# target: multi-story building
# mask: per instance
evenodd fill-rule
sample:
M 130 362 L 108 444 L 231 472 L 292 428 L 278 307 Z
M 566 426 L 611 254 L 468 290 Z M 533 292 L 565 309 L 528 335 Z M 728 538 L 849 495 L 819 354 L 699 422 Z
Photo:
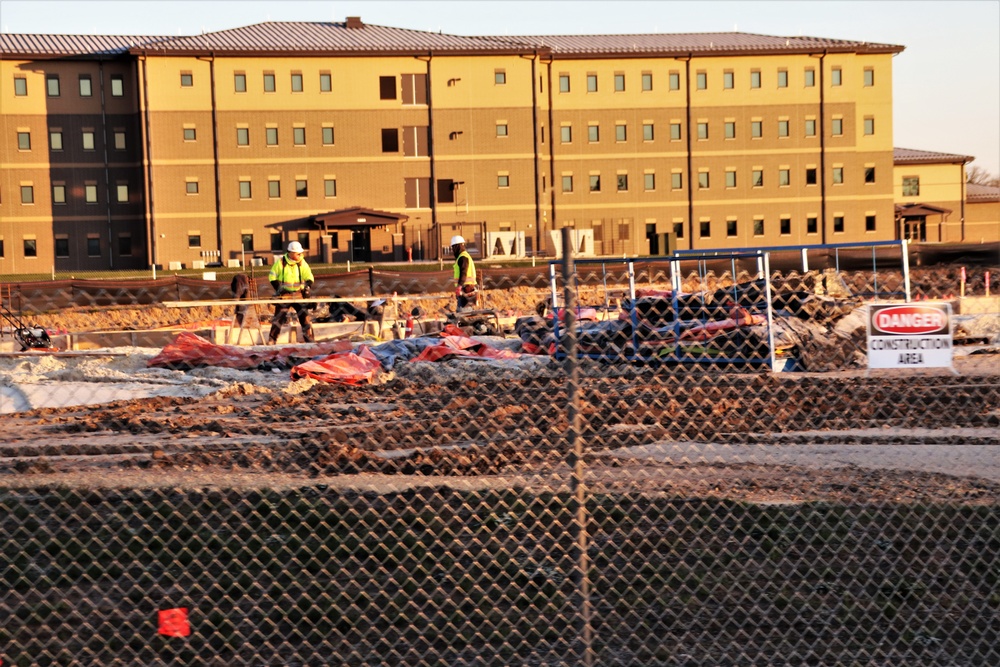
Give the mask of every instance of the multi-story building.
M 892 57 L 904 47 L 839 40 L 732 33 L 595 36 L 464 37 L 366 25 L 357 17 L 342 23 L 268 23 L 191 37 L 93 37 L 0 35 L 0 109 L 5 125 L 0 149 L 0 273 L 244 262 L 278 253 L 288 240 L 300 240 L 315 261 L 380 261 L 439 257 L 452 234 L 465 234 L 485 254 L 552 254 L 560 227 L 575 226 L 583 252 L 599 255 L 663 254 L 674 241 L 679 249 L 889 240 L 909 233 L 897 223 L 892 130 Z

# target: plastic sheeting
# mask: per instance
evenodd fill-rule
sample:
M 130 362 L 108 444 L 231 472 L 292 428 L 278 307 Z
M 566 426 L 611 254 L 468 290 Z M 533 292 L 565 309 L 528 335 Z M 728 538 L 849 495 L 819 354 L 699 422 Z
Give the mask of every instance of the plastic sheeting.
M 340 352 L 321 359 L 315 359 L 298 364 L 291 369 L 291 379 L 310 378 L 323 382 L 335 384 L 357 385 L 371 382 L 375 378 L 381 367 L 381 363 L 367 345 L 361 345 L 357 351 Z
M 147 367 L 159 367 L 177 370 L 184 370 L 197 367 L 221 367 L 245 370 L 267 367 L 288 367 L 294 364 L 293 359 L 314 358 L 354 349 L 350 341 L 333 341 L 296 345 L 261 347 L 245 347 L 215 344 L 193 333 L 181 331 L 173 341 L 147 362 Z

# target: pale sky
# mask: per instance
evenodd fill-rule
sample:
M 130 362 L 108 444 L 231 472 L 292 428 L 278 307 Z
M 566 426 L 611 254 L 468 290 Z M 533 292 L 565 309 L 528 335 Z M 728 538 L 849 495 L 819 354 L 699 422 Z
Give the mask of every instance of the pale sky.
M 974 165 L 1000 176 L 1000 0 L 787 0 L 783 1 L 645 0 L 446 0 L 440 1 L 322 0 L 168 0 L 0 0 L 0 31 L 14 33 L 185 35 L 229 29 L 267 21 L 342 21 L 348 16 L 360 16 L 365 23 L 462 35 L 623 34 L 662 32 L 742 32 L 783 36 L 806 36 L 887 43 L 906 47 L 893 63 L 894 145 L 898 147 L 975 156 Z

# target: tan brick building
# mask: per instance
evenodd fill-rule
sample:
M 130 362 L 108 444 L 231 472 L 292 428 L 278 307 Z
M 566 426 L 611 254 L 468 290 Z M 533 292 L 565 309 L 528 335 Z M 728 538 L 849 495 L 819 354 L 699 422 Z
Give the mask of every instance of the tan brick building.
M 0 35 L 0 108 L 6 129 L 0 143 L 0 273 L 13 273 L 244 262 L 255 256 L 268 262 L 290 240 L 300 240 L 312 261 L 384 261 L 437 258 L 453 233 L 461 233 L 485 253 L 552 254 L 559 228 L 571 224 L 588 239 L 581 250 L 598 255 L 664 254 L 672 232 L 680 249 L 891 240 L 900 235 L 896 209 L 902 185 L 895 175 L 892 136 L 892 57 L 904 47 L 828 39 L 775 37 L 737 33 L 597 36 L 463 37 L 368 25 L 351 17 L 343 23 L 268 23 L 192 37 L 92 37 Z M 961 169 L 947 175 L 961 184 Z

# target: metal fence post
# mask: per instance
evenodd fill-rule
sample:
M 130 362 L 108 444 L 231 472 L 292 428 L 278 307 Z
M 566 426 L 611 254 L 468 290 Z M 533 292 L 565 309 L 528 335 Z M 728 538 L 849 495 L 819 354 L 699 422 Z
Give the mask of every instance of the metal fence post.
M 574 555 L 577 566 L 576 578 L 579 616 L 578 625 L 579 664 L 590 667 L 594 659 L 592 643 L 591 608 L 589 593 L 589 570 L 586 495 L 584 480 L 583 441 L 580 435 L 579 399 L 578 394 L 579 373 L 575 324 L 577 317 L 576 309 L 577 275 L 574 262 L 572 228 L 564 227 L 562 232 L 565 330 L 566 334 L 564 368 L 567 381 L 567 411 L 569 450 L 568 462 L 571 469 L 572 507 L 576 519 L 572 527 Z

